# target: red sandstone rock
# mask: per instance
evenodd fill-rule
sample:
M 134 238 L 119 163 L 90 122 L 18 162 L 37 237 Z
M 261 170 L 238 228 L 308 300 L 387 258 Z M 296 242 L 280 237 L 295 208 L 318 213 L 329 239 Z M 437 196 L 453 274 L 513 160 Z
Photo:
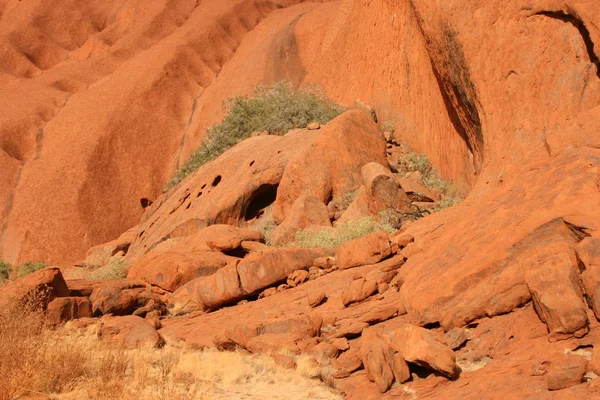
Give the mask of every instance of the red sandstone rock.
M 42 302 L 42 306 L 44 306 L 57 297 L 64 297 L 69 296 L 69 290 L 59 268 L 55 267 L 48 267 L 32 273 L 0 287 L 0 304 L 4 306 L 12 302 L 27 301 L 31 299 Z
M 324 203 L 331 197 L 341 196 L 357 188 L 360 183 L 360 168 L 366 163 L 374 161 L 385 164 L 385 144 L 383 136 L 366 113 L 356 110 L 346 112 L 318 131 L 309 131 L 319 133 L 318 137 L 306 148 L 296 153 L 289 162 L 278 189 L 278 193 L 273 212 L 274 218 L 279 221 L 284 221 L 291 213 L 292 208 L 297 199 L 302 195 L 310 195 Z
M 455 356 L 452 350 L 435 339 L 430 331 L 409 324 L 405 324 L 393 331 L 388 338 L 390 345 L 394 350 L 400 353 L 405 360 L 437 371 L 452 379 L 458 378 L 460 370 L 456 364 Z
M 567 388 L 571 386 L 577 385 L 583 382 L 583 378 L 587 370 L 588 361 L 579 356 L 571 355 L 565 357 L 557 363 L 553 363 L 549 368 L 547 378 L 548 386 L 548 390 L 559 390 Z
M 344 243 L 337 249 L 336 256 L 337 265 L 339 269 L 343 269 L 350 268 L 362 265 L 373 264 L 383 259 L 391 254 L 389 239 L 389 235 L 384 231 L 375 232 L 358 239 Z
M 307 268 L 312 264 L 314 259 L 325 255 L 330 251 L 317 249 L 308 250 L 289 248 L 284 248 L 252 253 L 240 261 L 235 261 L 220 269 L 213 275 L 192 280 L 175 291 L 171 302 L 182 307 L 187 311 L 213 309 L 226 304 L 234 303 L 250 295 L 257 293 L 261 290 L 285 280 L 294 271 Z
M 367 374 L 367 378 L 375 383 L 380 393 L 384 393 L 390 388 L 394 381 L 395 377 L 392 368 L 392 364 L 394 364 L 394 350 L 381 337 L 377 331 L 370 329 L 363 333 L 361 341 L 361 357 Z
M 588 333 L 588 321 L 586 309 L 581 290 L 581 285 L 574 255 L 567 253 L 559 253 L 553 258 L 549 259 L 538 268 L 529 272 L 526 277 L 528 287 L 532 294 L 532 299 L 536 310 L 541 320 L 547 324 L 551 340 L 558 340 L 572 336 L 580 337 Z
M 57 324 L 79 318 L 87 318 L 92 317 L 92 309 L 90 300 L 85 297 L 63 297 L 55 299 L 48 304 L 46 315 L 51 324 Z
M 98 337 L 102 340 L 109 340 L 117 343 L 127 349 L 133 349 L 148 345 L 155 347 L 161 347 L 164 343 L 163 339 L 152 325 L 148 323 L 138 316 L 128 316 L 112 317 L 103 317 L 100 321 L 100 326 L 98 332 Z
M 126 253 L 136 236 L 137 230 L 137 226 L 126 231 L 116 239 L 106 243 L 94 246 L 88 250 L 84 263 L 97 266 L 105 265 L 109 260 L 113 256 L 119 252 L 122 251 Z
M 353 281 L 349 287 L 343 291 L 342 296 L 342 302 L 345 306 L 349 306 L 350 304 L 363 301 L 377 291 L 378 285 L 377 281 L 371 280 L 367 280 L 364 278 L 360 278 Z
M 133 264 L 127 275 L 127 280 L 141 280 L 158 287 L 171 292 L 188 282 L 194 279 L 205 276 L 212 275 L 229 262 L 235 260 L 235 258 L 215 251 L 196 251 L 187 253 L 166 252 L 157 253 L 151 252 L 140 258 L 137 262 Z
M 272 233 L 271 239 L 274 245 L 278 245 L 287 243 L 293 241 L 297 232 L 310 226 L 331 226 L 327 208 L 323 201 L 309 194 L 299 196 L 294 203 L 290 211 L 289 215 Z

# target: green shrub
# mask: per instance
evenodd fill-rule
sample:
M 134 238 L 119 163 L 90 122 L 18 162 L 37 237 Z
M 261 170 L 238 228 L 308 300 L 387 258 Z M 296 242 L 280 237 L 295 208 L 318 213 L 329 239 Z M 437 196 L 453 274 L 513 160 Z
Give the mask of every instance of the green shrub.
M 296 234 L 295 241 L 288 246 L 308 248 L 336 248 L 345 242 L 357 239 L 371 233 L 384 230 L 391 234 L 397 230 L 392 227 L 382 223 L 371 217 L 363 217 L 346 223 L 340 224 L 334 229 L 326 228 L 317 231 L 310 229 L 298 231 Z
M 42 269 L 47 267 L 49 264 L 39 261 L 37 262 L 25 262 L 17 266 L 14 270 L 15 278 L 19 278 L 25 276 Z
M 386 120 L 381 123 L 381 128 L 384 132 L 388 132 L 393 133 L 395 130 L 395 124 L 390 120 Z
M 207 130 L 205 139 L 184 164 L 167 183 L 167 189 L 174 187 L 188 175 L 209 161 L 215 158 L 256 131 L 267 131 L 272 135 L 283 135 L 293 128 L 304 128 L 310 123 L 315 121 L 323 124 L 333 119 L 342 112 L 342 108 L 327 99 L 322 90 L 314 85 L 295 90 L 289 82 L 281 82 L 268 86 L 260 86 L 255 89 L 255 97 L 238 96 L 225 101 L 224 108 L 228 113 L 221 123 L 212 126 Z
M 0 261 L 0 284 L 2 284 L 6 282 L 9 278 L 11 273 L 12 268 L 11 264 Z
M 129 263 L 123 258 L 111 258 L 106 266 L 101 267 L 94 271 L 89 274 L 89 279 L 94 280 L 117 280 L 126 278 L 128 272 L 131 267 Z
M 425 154 L 419 154 L 415 152 L 411 152 L 402 157 L 399 161 L 402 172 L 408 173 L 420 171 L 422 183 L 431 190 L 440 190 L 442 197 L 434 211 L 438 211 L 452 206 L 458 204 L 462 200 L 462 196 L 458 187 L 453 183 L 442 179 L 434 168 Z
M 352 192 L 347 192 L 345 193 L 341 196 L 335 196 L 332 200 L 333 203 L 337 210 L 346 210 L 350 205 L 354 199 L 356 194 L 356 191 L 350 191 Z

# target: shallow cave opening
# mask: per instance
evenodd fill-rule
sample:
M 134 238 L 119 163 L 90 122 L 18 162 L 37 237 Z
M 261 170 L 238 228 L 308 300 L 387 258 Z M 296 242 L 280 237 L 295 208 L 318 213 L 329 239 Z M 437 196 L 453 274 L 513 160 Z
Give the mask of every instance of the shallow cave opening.
M 247 206 L 245 214 L 245 220 L 250 221 L 259 218 L 263 213 L 266 208 L 275 202 L 276 197 L 277 193 L 278 184 L 263 184 L 253 193 Z

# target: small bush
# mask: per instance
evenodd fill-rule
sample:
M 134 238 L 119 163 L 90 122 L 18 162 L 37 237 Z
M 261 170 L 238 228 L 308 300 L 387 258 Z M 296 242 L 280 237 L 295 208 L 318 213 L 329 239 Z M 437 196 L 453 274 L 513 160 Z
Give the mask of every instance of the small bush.
M 9 263 L 5 263 L 4 261 L 0 261 L 0 284 L 2 284 L 6 282 L 9 278 L 11 273 L 12 267 Z
M 304 128 L 310 123 L 315 121 L 321 124 L 327 123 L 342 112 L 342 108 L 327 99 L 322 90 L 316 86 L 309 86 L 296 90 L 287 82 L 281 82 L 268 86 L 258 86 L 255 91 L 255 97 L 251 98 L 240 96 L 229 99 L 223 104 L 228 113 L 221 123 L 212 126 L 207 130 L 205 139 L 184 164 L 167 183 L 167 190 L 181 182 L 185 177 L 238 143 L 247 138 L 255 131 L 267 131 L 272 135 L 283 135 L 293 128 Z
M 354 199 L 356 194 L 357 193 L 355 191 L 347 192 L 341 196 L 337 196 L 332 199 L 332 201 L 336 209 L 341 210 L 346 210 L 352 202 Z
M 384 120 L 381 125 L 381 129 L 385 132 L 388 132 L 393 133 L 395 130 L 395 126 L 393 122 L 394 121 L 388 120 Z
M 433 167 L 426 154 L 419 154 L 415 152 L 411 152 L 402 157 L 399 161 L 402 172 L 408 173 L 420 171 L 422 183 L 431 190 L 438 190 L 442 193 L 442 197 L 434 211 L 438 211 L 452 206 L 458 204 L 462 200 L 462 196 L 458 187 L 454 184 L 441 178 L 438 173 Z
M 356 239 L 377 231 L 384 230 L 391 234 L 397 230 L 392 227 L 382 223 L 371 217 L 364 217 L 338 225 L 335 229 L 326 228 L 316 231 L 309 229 L 300 231 L 296 233 L 295 241 L 289 244 L 290 246 L 308 248 L 338 248 L 342 243 Z
M 39 261 L 37 262 L 25 262 L 17 266 L 14 270 L 15 278 L 19 278 L 25 276 L 42 269 L 47 267 L 49 264 Z
M 96 280 L 117 280 L 126 278 L 126 277 L 131 266 L 124 258 L 111 258 L 106 266 L 98 268 L 98 269 L 90 273 L 89 279 Z

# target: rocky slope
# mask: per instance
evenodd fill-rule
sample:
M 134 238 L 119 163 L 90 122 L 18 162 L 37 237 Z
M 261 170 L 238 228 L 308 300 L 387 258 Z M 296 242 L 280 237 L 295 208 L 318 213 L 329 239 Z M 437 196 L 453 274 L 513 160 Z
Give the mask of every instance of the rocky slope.
M 139 223 L 119 240 L 92 248 L 89 257 L 125 256 L 133 265 L 127 282 L 89 282 L 49 278 L 59 289 L 49 307 L 62 319 L 107 314 L 145 316 L 166 340 L 182 339 L 191 345 L 274 353 L 310 353 L 318 364 L 334 368 L 329 380 L 350 398 L 593 398 L 598 395 L 598 349 L 600 202 L 600 15 L 593 1 L 512 0 L 508 1 L 343 0 L 323 3 L 252 1 L 155 4 L 156 10 L 129 2 L 70 8 L 79 18 L 54 13 L 40 4 L 6 1 L 0 6 L 4 61 L 1 78 L 7 112 L 1 117 L 4 209 L 0 245 L 1 256 L 9 261 L 38 258 L 60 261 L 81 260 L 88 247 L 110 240 Z M 197 145 L 207 126 L 221 119 L 220 102 L 233 94 L 249 93 L 256 84 L 284 78 L 296 83 L 318 81 L 335 100 L 348 104 L 358 98 L 376 108 L 378 118 L 395 121 L 397 138 L 428 154 L 442 173 L 471 189 L 463 203 L 412 223 L 394 236 L 379 232 L 332 250 L 264 247 L 260 233 L 249 229 L 271 209 L 281 238 L 315 224 L 329 230 L 342 217 L 330 205 L 333 197 L 352 189 L 364 193 L 346 212 L 375 214 L 383 204 L 401 210 L 411 193 L 390 175 L 384 137 L 365 112 L 349 111 L 318 130 L 294 131 L 283 137 L 260 136 L 246 140 L 160 197 L 159 189 L 172 170 Z M 139 198 L 157 200 L 142 216 Z M 74 18 L 81 22 L 80 28 L 57 29 Z M 186 315 L 165 318 L 165 307 Z M 37 15 L 36 25 L 22 24 Z

